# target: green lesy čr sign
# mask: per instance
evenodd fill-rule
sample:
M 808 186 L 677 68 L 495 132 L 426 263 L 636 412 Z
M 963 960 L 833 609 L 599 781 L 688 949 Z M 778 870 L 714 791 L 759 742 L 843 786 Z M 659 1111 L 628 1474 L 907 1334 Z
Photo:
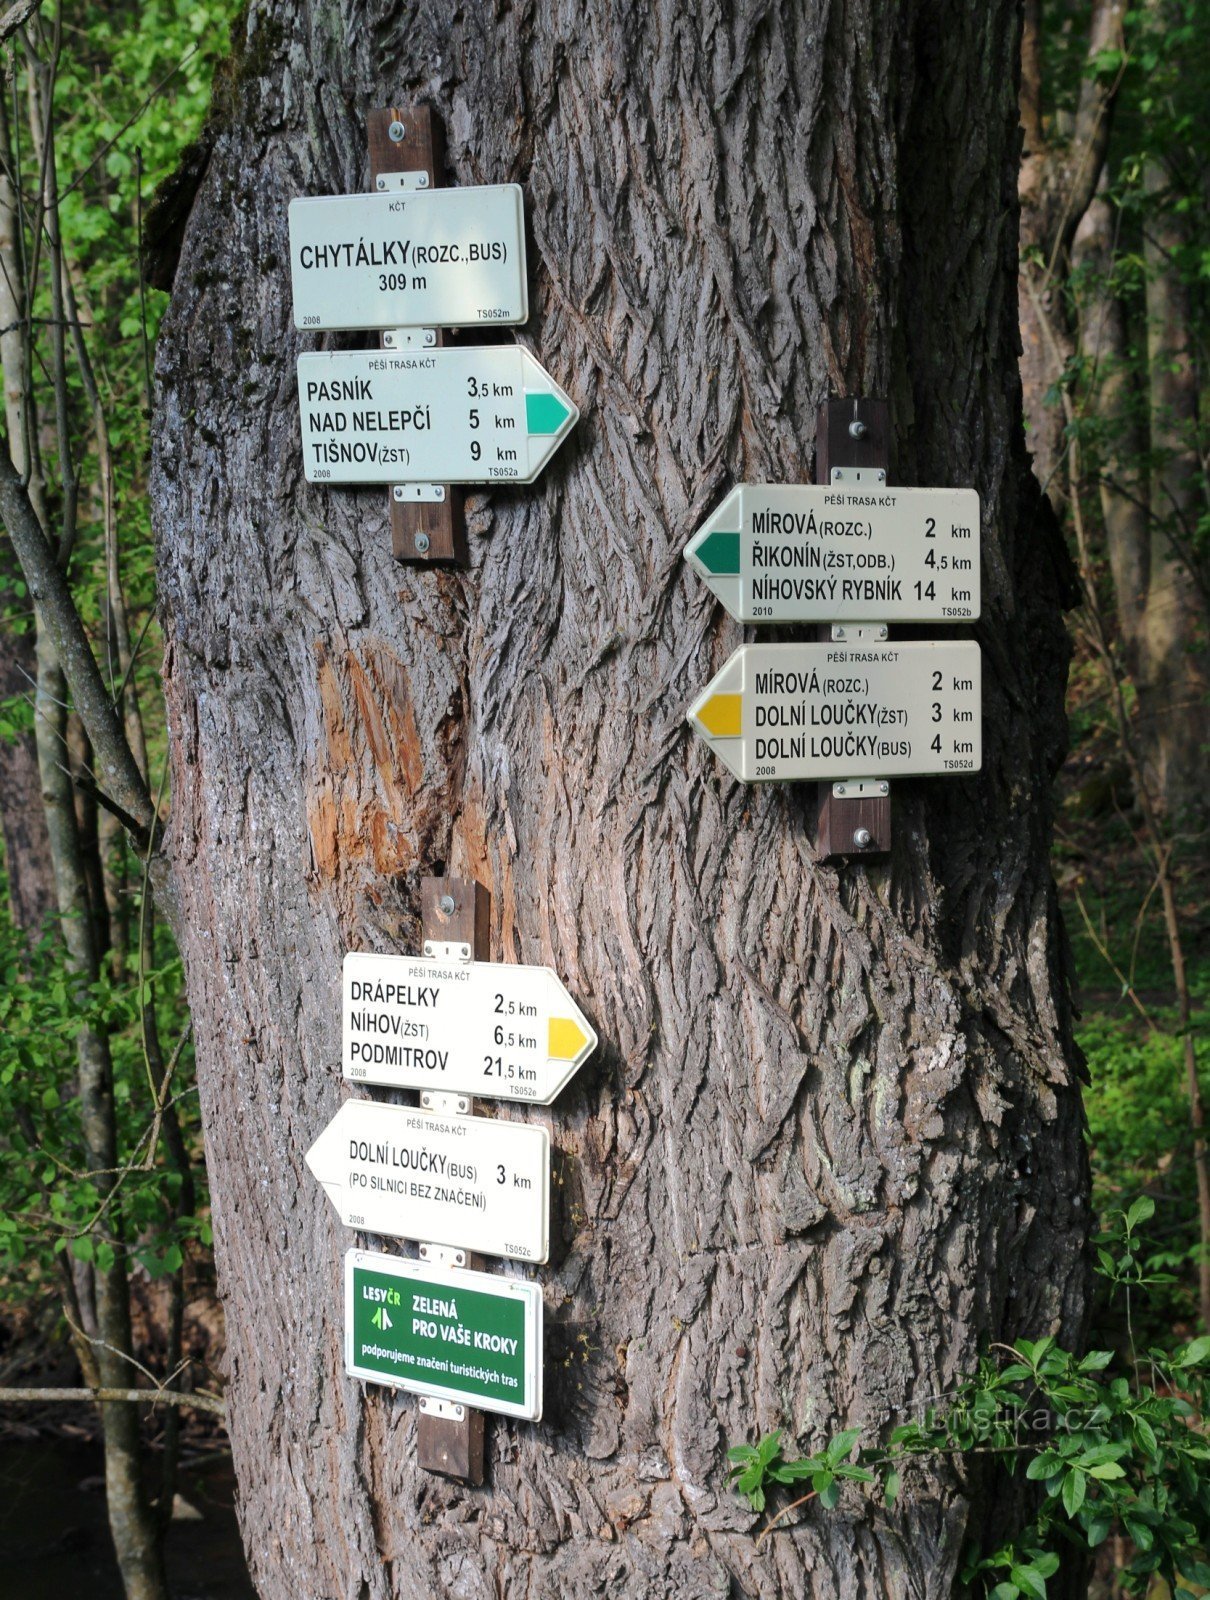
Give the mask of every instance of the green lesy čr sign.
M 352 1376 L 531 1420 L 540 1416 L 542 1400 L 541 1367 L 542 1302 L 538 1285 L 457 1269 L 436 1270 L 416 1261 L 352 1250 L 346 1255 L 346 1369 Z

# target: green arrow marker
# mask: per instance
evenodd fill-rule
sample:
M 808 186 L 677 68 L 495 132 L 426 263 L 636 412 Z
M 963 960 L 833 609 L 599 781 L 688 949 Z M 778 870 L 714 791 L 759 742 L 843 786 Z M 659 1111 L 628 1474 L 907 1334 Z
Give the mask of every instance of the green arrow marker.
M 371 1319 L 372 1325 L 381 1330 L 389 1329 L 393 1326 L 391 1320 L 383 1307 L 379 1307 L 375 1312 Z
M 740 574 L 740 532 L 712 530 L 703 537 L 700 542 L 692 544 L 690 548 L 709 573 L 716 576 L 732 576 Z
M 527 392 L 525 396 L 527 430 L 530 435 L 552 435 L 558 432 L 565 420 L 572 415 L 572 411 L 556 394 L 548 392 Z

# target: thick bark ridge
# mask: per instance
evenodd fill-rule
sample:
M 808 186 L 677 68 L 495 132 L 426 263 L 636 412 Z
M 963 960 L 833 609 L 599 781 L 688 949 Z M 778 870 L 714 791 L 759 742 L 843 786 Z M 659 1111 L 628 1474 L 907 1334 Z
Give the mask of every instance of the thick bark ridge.
M 265 1600 L 526 1595 L 899 1597 L 950 1594 L 963 1542 L 996 1514 L 981 1483 L 957 1469 L 911 1476 L 893 1515 L 853 1497 L 831 1514 L 809 1506 L 766 1541 L 726 1484 L 726 1444 L 780 1425 L 803 1448 L 844 1423 L 879 1429 L 948 1387 L 990 1337 L 1081 1332 L 1086 1169 L 1048 856 L 1051 775 L 1064 749 L 1063 551 L 1027 469 L 1016 367 L 1016 7 L 1011 4 L 576 5 L 294 5 L 252 4 L 242 58 L 189 227 L 160 348 L 155 480 L 173 760 L 171 846 L 192 1005 L 230 1352 L 230 1418 L 251 1571 Z M 595 1021 L 604 1045 L 549 1115 L 556 1151 L 553 1261 L 537 1271 L 548 1306 L 547 1415 L 541 1425 L 491 1424 L 489 1487 L 472 1492 L 415 1471 L 415 1402 L 342 1376 L 341 1229 L 302 1156 L 340 1104 L 339 976 L 346 948 L 415 949 L 419 876 L 445 865 L 490 886 L 495 959 L 551 963 Z M 685 706 L 743 637 L 681 561 L 684 540 L 734 481 L 809 481 L 816 405 L 830 392 L 888 394 L 899 437 L 894 482 L 976 485 L 984 507 L 985 771 L 976 778 L 897 785 L 897 843 L 890 861 L 838 871 L 814 860 L 806 789 L 740 787 L 685 727 Z M 471 499 L 469 573 L 414 571 L 390 562 L 385 493 L 307 487 L 301 475 L 294 355 L 314 342 L 291 328 L 286 209 L 291 196 L 364 189 L 366 110 L 422 97 L 435 101 L 447 128 L 451 182 L 522 182 L 531 226 L 529 345 L 583 407 L 581 426 L 536 486 Z

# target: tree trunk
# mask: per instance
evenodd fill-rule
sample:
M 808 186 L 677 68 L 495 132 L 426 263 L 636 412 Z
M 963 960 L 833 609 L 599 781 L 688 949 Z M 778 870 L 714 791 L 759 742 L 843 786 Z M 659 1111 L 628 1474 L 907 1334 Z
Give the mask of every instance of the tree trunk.
M 1140 634 L 1147 607 L 1151 512 L 1146 468 L 1149 446 L 1146 414 L 1136 391 L 1138 375 L 1132 364 L 1126 313 L 1111 281 L 1116 249 L 1116 213 L 1102 195 L 1090 207 L 1077 235 L 1073 254 L 1078 265 L 1088 270 L 1092 286 L 1080 307 L 1079 349 L 1087 365 L 1089 389 L 1087 408 L 1101 424 L 1097 448 L 1100 508 L 1112 580 L 1117 624 L 1126 664 L 1137 684 L 1142 674 Z
M 726 1483 L 726 1445 L 778 1426 L 802 1447 L 838 1426 L 898 1422 L 973 1366 L 982 1341 L 1025 1334 L 1079 1339 L 1084 1313 L 1085 1164 L 1048 853 L 1051 776 L 1063 753 L 1065 556 L 1027 466 L 1016 365 L 1017 7 L 889 4 L 558 6 L 254 6 L 160 338 L 154 479 L 172 752 L 173 854 L 230 1347 L 229 1414 L 248 1560 L 263 1599 L 529 1595 L 946 1596 L 964 1544 L 992 1522 L 985 1484 L 960 1466 L 911 1475 L 893 1513 L 851 1496 L 832 1514 L 810 1505 L 766 1539 Z M 552 1263 L 537 1270 L 548 1304 L 547 1412 L 542 1424 L 492 1424 L 488 1488 L 474 1492 L 416 1471 L 414 1401 L 343 1377 L 341 1261 L 352 1243 L 302 1159 L 339 1105 L 340 962 L 345 949 L 417 949 L 419 877 L 448 866 L 490 886 L 493 958 L 551 963 L 593 1018 L 605 1044 L 549 1115 L 556 1149 Z M 816 405 L 830 392 L 888 394 L 898 429 L 896 482 L 977 485 L 985 513 L 985 770 L 978 778 L 896 784 L 896 846 L 889 861 L 836 869 L 814 859 L 804 787 L 742 788 L 687 731 L 685 706 L 743 637 L 682 563 L 681 545 L 733 481 L 809 479 Z M 580 428 L 536 487 L 471 498 L 469 573 L 393 565 L 384 492 L 309 488 L 300 474 L 292 328 L 285 207 L 293 195 L 365 189 L 368 109 L 432 95 L 448 129 L 450 182 L 522 182 L 531 228 L 529 344 L 584 408 Z
M 1122 27 L 1128 0 L 1093 0 L 1088 20 L 1087 66 L 1074 115 L 1064 127 L 1053 117 L 1048 138 L 1043 111 L 1042 42 L 1043 8 L 1039 0 L 1026 0 L 1023 10 L 1022 71 L 1019 110 L 1025 140 L 1017 185 L 1021 208 L 1020 249 L 1020 296 L 1021 372 L 1028 443 L 1036 477 L 1060 511 L 1068 498 L 1064 475 L 1064 413 L 1052 392 L 1076 346 L 1065 312 L 1064 291 L 1073 241 L 1096 192 L 1107 152 L 1118 81 L 1108 81 L 1093 69 L 1102 52 L 1123 46 Z
M 1209 811 L 1205 789 L 1208 698 L 1210 694 L 1210 655 L 1207 650 L 1207 616 L 1199 601 L 1193 569 L 1199 521 L 1205 509 L 1197 447 L 1198 382 L 1190 348 L 1191 308 L 1175 257 L 1186 244 L 1170 202 L 1156 206 L 1145 233 L 1147 337 L 1153 470 L 1150 497 L 1152 527 L 1146 608 L 1141 631 L 1140 723 L 1146 749 L 1167 814 L 1178 825 L 1204 819 Z M 1165 192 L 1171 180 L 1153 163 L 1144 178 L 1149 195 Z
M 32 731 L 12 738 L 0 737 L 0 829 L 3 835 L 3 862 L 7 880 L 9 910 L 16 925 L 37 937 L 54 908 L 54 885 L 50 867 L 49 847 L 42 807 L 35 738 Z M 0 701 L 33 697 L 37 671 L 33 629 L 22 632 L 8 626 L 0 627 Z M 0 547 L 0 593 L 7 591 L 14 562 L 7 545 Z
M 36 742 L 32 731 L 11 740 L 0 737 L 0 816 L 10 911 L 16 923 L 35 936 L 55 907 L 55 890 L 42 802 Z M 15 466 L 24 476 L 31 470 L 27 452 L 29 363 L 26 356 L 21 268 L 18 259 L 18 223 L 16 197 L 8 174 L 12 165 L 5 94 L 0 92 L 0 372 L 3 380 L 7 446 Z M 34 694 L 37 670 L 34 628 L 0 627 L 0 701 Z M 13 605 L 20 569 L 7 542 L 0 549 L 0 596 Z M 40 506 L 40 485 L 30 475 L 31 498 Z

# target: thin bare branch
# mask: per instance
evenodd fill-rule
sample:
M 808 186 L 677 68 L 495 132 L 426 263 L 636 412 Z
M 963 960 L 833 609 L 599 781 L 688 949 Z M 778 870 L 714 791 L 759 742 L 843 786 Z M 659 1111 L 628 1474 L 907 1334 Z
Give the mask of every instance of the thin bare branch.
M 0 1403 L 67 1402 L 131 1403 L 195 1408 L 226 1419 L 226 1404 L 219 1398 L 203 1392 L 190 1393 L 160 1388 L 151 1390 L 92 1387 L 46 1387 L 40 1388 L 0 1387 Z

